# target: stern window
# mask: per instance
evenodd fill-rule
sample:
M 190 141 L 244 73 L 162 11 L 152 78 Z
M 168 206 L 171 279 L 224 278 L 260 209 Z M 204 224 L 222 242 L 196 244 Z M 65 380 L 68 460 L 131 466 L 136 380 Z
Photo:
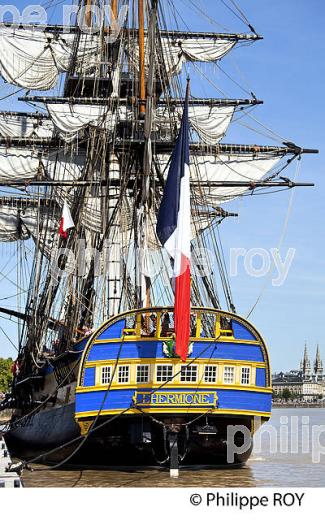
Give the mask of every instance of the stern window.
M 156 376 L 157 382 L 165 382 L 172 378 L 173 374 L 173 369 L 172 365 L 158 365 L 157 368 Z
M 129 381 L 129 366 L 120 366 L 118 372 L 118 383 L 128 383 Z
M 250 383 L 250 367 L 242 367 L 241 370 L 241 384 L 244 385 L 249 385 Z
M 207 383 L 215 383 L 217 379 L 217 367 L 215 366 L 205 366 L 204 377 L 204 381 Z
M 235 367 L 225 366 L 224 369 L 224 383 L 227 384 L 232 384 L 234 383 L 235 373 Z
M 149 365 L 138 365 L 137 368 L 136 382 L 139 383 L 148 383 L 149 381 Z
M 101 369 L 101 384 L 106 384 L 110 383 L 111 379 L 111 367 L 109 366 L 102 366 Z
M 190 366 L 181 367 L 181 371 L 180 380 L 182 382 L 195 382 L 197 381 L 198 373 L 198 367 L 194 365 L 188 365 Z

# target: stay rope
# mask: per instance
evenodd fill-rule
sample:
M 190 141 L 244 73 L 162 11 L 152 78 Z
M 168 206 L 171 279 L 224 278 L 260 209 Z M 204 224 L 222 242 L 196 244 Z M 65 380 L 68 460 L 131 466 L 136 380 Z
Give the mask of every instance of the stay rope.
M 276 249 L 278 255 L 281 249 L 287 232 L 289 221 L 291 215 L 293 203 L 294 195 L 294 189 L 290 195 L 286 214 L 283 226 L 277 248 Z M 254 311 L 264 294 L 269 284 L 269 282 L 273 274 L 275 263 L 274 257 L 272 257 L 270 269 L 260 292 L 255 302 L 245 317 L 248 319 Z M 301 161 L 299 157 L 298 159 L 296 169 L 293 182 L 295 182 L 299 176 L 301 169 Z

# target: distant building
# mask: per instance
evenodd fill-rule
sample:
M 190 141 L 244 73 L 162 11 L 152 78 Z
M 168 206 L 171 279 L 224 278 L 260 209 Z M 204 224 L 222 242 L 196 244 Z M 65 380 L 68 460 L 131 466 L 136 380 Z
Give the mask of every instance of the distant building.
M 314 365 L 312 366 L 308 353 L 307 346 L 305 343 L 304 355 L 300 365 L 300 370 L 292 370 L 286 373 L 282 372 L 273 374 L 272 379 L 273 390 L 275 395 L 280 397 L 285 389 L 289 390 L 293 397 L 294 397 L 308 401 L 312 401 L 318 398 L 325 396 L 325 378 L 323 370 L 323 364 L 320 355 L 319 345 L 317 345 L 316 355 Z
M 316 361 L 315 359 L 314 370 L 315 376 L 317 381 L 324 381 L 323 366 L 322 359 L 321 361 L 319 347 L 317 344 Z

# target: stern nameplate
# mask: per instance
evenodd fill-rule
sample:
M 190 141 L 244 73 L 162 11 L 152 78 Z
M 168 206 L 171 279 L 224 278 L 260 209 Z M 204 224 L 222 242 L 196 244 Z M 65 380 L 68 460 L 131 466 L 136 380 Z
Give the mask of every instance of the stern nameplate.
M 196 408 L 208 407 L 215 408 L 217 403 L 218 397 L 215 391 L 194 391 L 181 391 L 147 392 L 136 392 L 134 401 L 137 405 L 144 408 L 147 407 L 164 407 L 168 408 L 173 407 L 187 407 Z

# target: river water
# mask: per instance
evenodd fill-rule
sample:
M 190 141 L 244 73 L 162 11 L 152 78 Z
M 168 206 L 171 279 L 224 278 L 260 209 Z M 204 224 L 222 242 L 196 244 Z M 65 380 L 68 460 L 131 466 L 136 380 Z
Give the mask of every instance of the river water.
M 181 469 L 179 479 L 170 479 L 168 471 L 155 468 L 137 469 L 106 469 L 72 468 L 61 470 L 51 470 L 43 466 L 34 466 L 36 471 L 32 472 L 24 470 L 23 480 L 25 487 L 255 487 L 296 486 L 325 487 L 325 409 L 300 409 L 281 409 L 273 410 L 272 419 L 260 429 L 256 437 L 254 452 L 245 467 L 236 469 L 212 468 L 201 468 Z

